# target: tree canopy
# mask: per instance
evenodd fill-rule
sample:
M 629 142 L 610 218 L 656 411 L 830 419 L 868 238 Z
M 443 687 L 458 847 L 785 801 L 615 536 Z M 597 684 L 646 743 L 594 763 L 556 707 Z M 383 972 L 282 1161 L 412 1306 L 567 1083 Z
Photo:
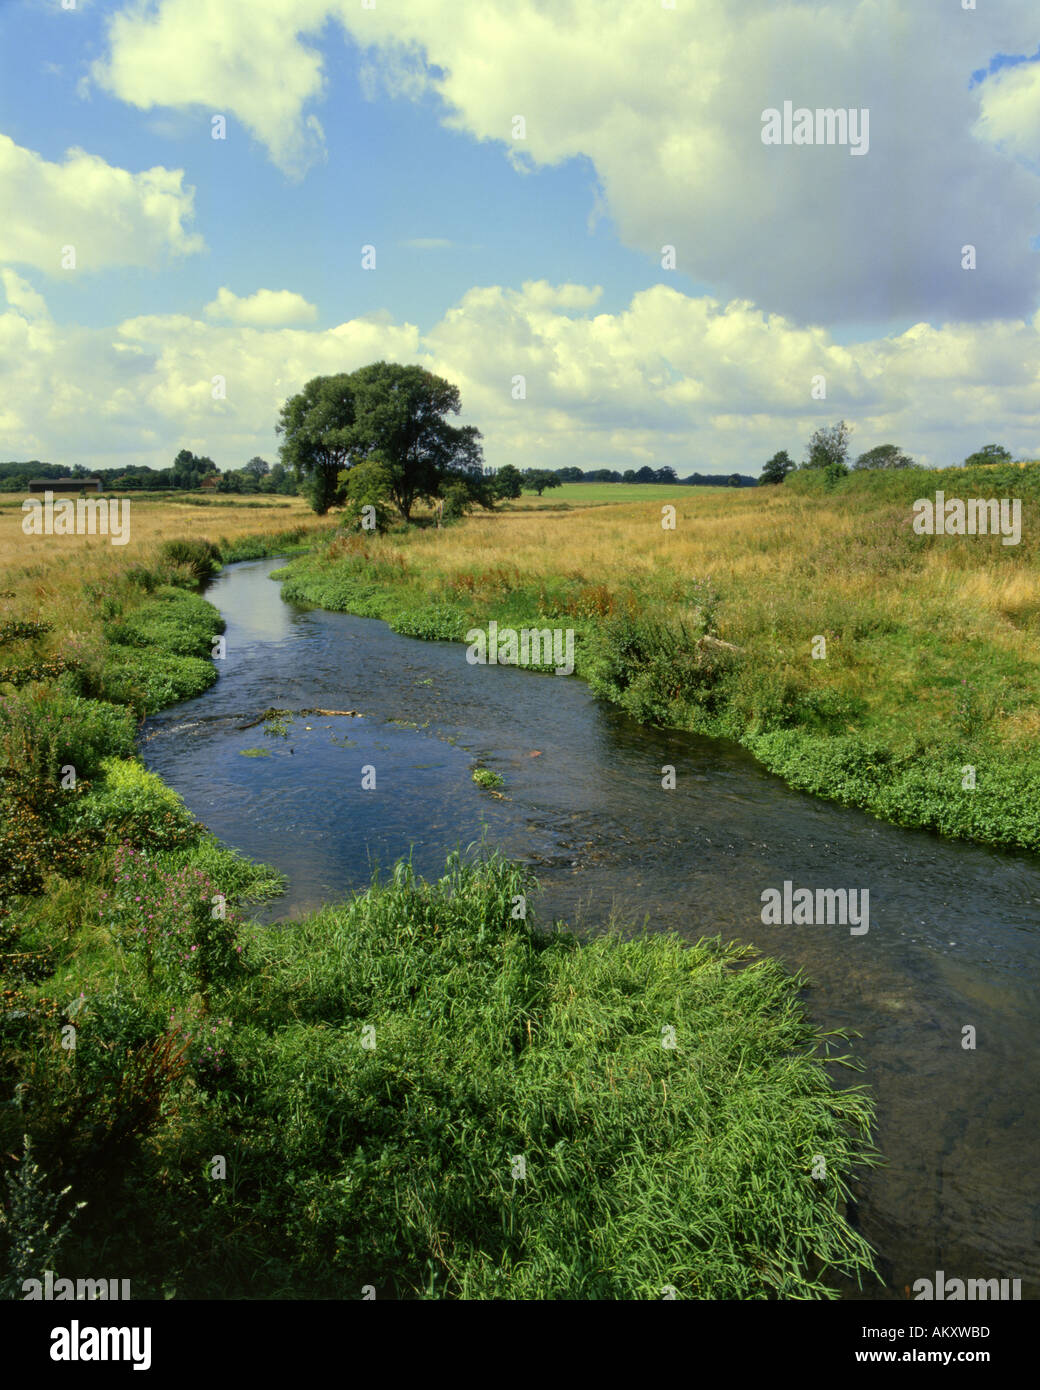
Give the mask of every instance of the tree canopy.
M 914 460 L 894 444 L 882 444 L 861 454 L 856 460 L 854 466 L 855 470 L 874 469 L 904 469 L 916 466 Z
M 545 489 L 551 489 L 561 486 L 561 479 L 553 472 L 545 470 L 539 470 L 527 469 L 523 474 L 523 490 L 528 491 L 535 491 L 540 498 Z
M 493 489 L 496 497 L 504 499 L 515 499 L 520 497 L 523 484 L 523 477 L 519 470 L 514 465 L 506 464 L 499 468 L 493 477 Z
M 1006 447 L 995 444 L 988 444 L 966 458 L 964 462 L 964 467 L 970 467 L 1011 462 L 1013 457 L 1011 453 Z
M 779 484 L 783 482 L 788 473 L 794 470 L 796 466 L 786 450 L 781 450 L 772 456 L 763 467 L 760 477 L 760 482 L 764 484 Z
M 296 472 L 303 492 L 317 513 L 324 514 L 332 505 L 343 500 L 344 488 L 338 474 L 351 463 L 352 433 L 355 422 L 354 393 L 351 374 L 342 374 L 312 378 L 301 391 L 287 400 L 281 410 L 275 432 L 285 436 L 279 450 L 281 461 Z
M 479 491 L 483 460 L 479 432 L 474 426 L 456 427 L 444 418 L 462 410 L 458 388 L 418 366 L 379 361 L 349 374 L 315 378 L 283 405 L 277 429 L 285 439 L 280 451 L 283 462 L 295 468 L 315 511 L 321 514 L 344 498 L 346 481 L 342 474 L 365 460 L 377 462 L 386 474 L 389 495 L 407 521 L 416 501 L 441 497 L 448 483 L 462 479 Z
M 803 466 L 808 469 L 826 469 L 832 474 L 838 474 L 847 471 L 847 458 L 852 427 L 842 420 L 834 425 L 817 429 L 810 439 L 808 447 L 808 457 Z

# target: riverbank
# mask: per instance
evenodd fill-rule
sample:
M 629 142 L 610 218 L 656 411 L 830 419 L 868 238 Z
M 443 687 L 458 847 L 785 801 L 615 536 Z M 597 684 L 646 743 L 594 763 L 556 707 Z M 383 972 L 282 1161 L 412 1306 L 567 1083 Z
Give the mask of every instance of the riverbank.
M 398 633 L 432 640 L 463 641 L 472 628 L 569 628 L 575 631 L 576 674 L 641 722 L 735 740 L 792 787 L 860 808 L 895 823 L 1000 847 L 1040 851 L 1040 646 L 1040 545 L 1035 520 L 1040 502 L 1040 465 L 1015 468 L 852 474 L 828 492 L 817 477 L 799 474 L 773 489 L 699 489 L 687 500 L 571 512 L 476 515 L 450 528 L 338 537 L 280 572 L 286 599 L 383 619 Z M 918 536 L 912 526 L 912 502 L 939 490 L 949 497 L 1018 497 L 1025 511 L 1020 542 L 1005 547 L 1000 536 Z
M 10 1195 L 3 1234 L 7 1297 L 45 1266 L 84 1278 L 115 1259 L 138 1297 L 357 1297 L 366 1282 L 395 1297 L 663 1297 L 827 1297 L 835 1276 L 869 1269 L 870 1251 L 844 1218 L 849 1179 L 869 1159 L 870 1100 L 859 1090 L 834 1089 L 824 1040 L 801 1009 L 798 978 L 716 944 L 685 948 L 673 939 L 577 943 L 513 914 L 525 887 L 513 865 L 450 866 L 440 884 L 419 884 L 406 874 L 286 931 L 256 928 L 245 906 L 278 891 L 279 876 L 222 848 L 132 755 L 136 716 L 206 687 L 220 615 L 190 587 L 227 553 L 194 543 L 144 557 L 96 557 L 85 608 L 60 606 L 61 585 L 39 571 L 6 597 L 7 681 L 0 707 L 3 760 L 3 1100 L 0 1138 Z M 247 553 L 268 554 L 287 537 L 242 537 Z

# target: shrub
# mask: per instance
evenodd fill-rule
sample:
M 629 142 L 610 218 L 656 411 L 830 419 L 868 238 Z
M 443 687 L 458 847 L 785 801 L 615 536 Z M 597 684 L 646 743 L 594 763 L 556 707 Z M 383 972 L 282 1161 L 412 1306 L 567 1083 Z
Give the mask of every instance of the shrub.
M 66 1011 L 65 1019 L 75 1018 L 75 1047 L 68 1052 L 58 1044 L 58 1030 L 52 1027 L 29 1057 L 25 1072 L 24 1119 L 54 1163 L 75 1175 L 81 1189 L 90 1183 L 111 1187 L 113 1161 L 144 1138 L 158 1122 L 166 1095 L 184 1069 L 187 1040 L 166 1029 L 158 1002 L 140 999 L 124 986 L 83 999 Z
M 133 647 L 155 647 L 166 653 L 199 657 L 210 655 L 214 635 L 223 631 L 225 625 L 216 608 L 200 596 L 168 585 L 156 590 L 155 595 L 120 621 L 109 625 L 106 634 L 112 642 Z
M 344 526 L 353 529 L 361 527 L 365 518 L 364 507 L 373 509 L 367 515 L 375 521 L 374 527 L 370 525 L 364 529 L 382 532 L 388 528 L 395 515 L 390 501 L 391 481 L 390 472 L 373 458 L 357 464 L 346 473 L 346 503 L 344 511 Z
M 237 940 L 240 918 L 235 911 L 214 902 L 219 893 L 210 877 L 191 863 L 170 869 L 127 844 L 117 850 L 113 866 L 114 891 L 105 897 L 108 921 L 126 950 L 141 953 L 148 978 L 156 977 L 176 994 L 186 996 L 197 990 L 205 995 L 212 987 L 226 984 L 242 970 L 241 947 Z
M 159 549 L 160 557 L 169 564 L 186 568 L 193 580 L 199 582 L 210 577 L 217 572 L 221 564 L 221 553 L 216 545 L 206 539 L 173 539 L 162 542 Z
M 130 711 L 111 704 L 74 695 L 59 687 L 31 684 L 11 696 L 0 698 L 0 765 L 41 782 L 57 782 L 62 766 L 72 765 L 78 778 L 90 777 L 100 771 L 105 757 L 131 756 L 134 752 L 135 724 Z
M 444 492 L 443 520 L 450 521 L 461 519 L 466 513 L 474 507 L 475 502 L 469 489 L 463 482 L 454 482 L 445 487 Z
M 146 649 L 139 652 L 124 648 L 121 655 L 112 654 L 90 688 L 99 696 L 116 703 L 128 705 L 141 717 L 185 699 L 193 698 L 208 689 L 218 678 L 218 672 L 212 661 L 199 657 L 168 654 Z
M 177 794 L 165 785 L 159 777 L 135 761 L 108 758 L 102 762 L 102 776 L 90 789 L 87 795 L 72 802 L 61 822 L 69 830 L 90 830 L 111 839 L 117 839 L 139 846 L 168 849 L 193 843 L 202 832 Z
M 622 705 L 639 720 L 663 722 L 683 706 L 691 706 L 709 715 L 723 703 L 723 680 L 737 663 L 738 654 L 714 645 L 702 645 L 683 621 L 663 622 L 630 614 L 605 620 L 594 630 L 594 654 L 589 673 L 591 688 Z
M 6 1257 L 6 1267 L 0 1278 L 0 1299 L 13 1300 L 23 1298 L 23 1283 L 29 1279 L 42 1279 L 45 1271 L 57 1269 L 58 1255 L 74 1216 L 84 1203 L 75 1203 L 62 1221 L 60 1215 L 70 1187 L 54 1193 L 33 1157 L 31 1138 L 26 1134 L 23 1138 L 23 1157 L 17 1169 L 6 1175 L 7 1201 L 0 1209 L 0 1225 Z

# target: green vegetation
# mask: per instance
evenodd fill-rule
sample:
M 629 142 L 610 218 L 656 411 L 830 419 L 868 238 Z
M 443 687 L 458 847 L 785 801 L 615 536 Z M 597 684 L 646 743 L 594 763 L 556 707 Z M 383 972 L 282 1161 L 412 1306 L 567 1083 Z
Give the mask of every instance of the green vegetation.
M 416 882 L 407 865 L 353 900 L 277 930 L 250 923 L 247 908 L 280 892 L 283 876 L 224 849 L 134 754 L 136 717 L 208 684 L 219 615 L 192 587 L 220 560 L 300 542 L 300 528 L 277 537 L 165 544 L 144 564 L 100 552 L 75 594 L 81 626 L 62 628 L 67 597 L 35 610 L 22 588 L 0 626 L 11 673 L 53 668 L 45 679 L 9 679 L 0 690 L 0 1192 L 0 1291 L 14 1297 L 47 1266 L 73 1278 L 116 1267 L 138 1297 L 360 1297 L 363 1284 L 403 1298 L 660 1298 L 668 1287 L 688 1298 L 829 1297 L 836 1274 L 870 1270 L 870 1250 L 844 1219 L 854 1169 L 872 1161 L 868 1096 L 832 1086 L 826 1040 L 808 1022 L 798 998 L 801 981 L 737 948 L 660 936 L 578 942 L 560 929 L 541 934 L 517 907 L 536 886 L 520 868 L 496 860 L 464 864 L 454 855 L 438 883 Z M 455 634 L 466 604 L 403 611 L 400 623 L 425 636 Z M 286 734 L 293 712 L 266 710 L 264 733 Z M 474 777 L 492 789 L 498 776 L 479 768 Z
M 360 464 L 377 463 L 384 479 L 385 495 L 407 522 L 416 503 L 442 497 L 448 484 L 463 486 L 469 481 L 473 492 L 482 491 L 482 456 L 479 431 L 474 426 L 454 427 L 445 418 L 461 411 L 459 388 L 418 366 L 378 361 L 351 373 L 313 378 L 302 390 L 284 403 L 276 429 L 285 438 L 280 450 L 283 463 L 301 480 L 301 489 L 319 516 L 345 499 L 347 473 Z
M 472 782 L 485 789 L 494 789 L 504 785 L 504 780 L 500 775 L 487 768 L 479 767 L 472 772 Z
M 180 449 L 170 468 L 156 470 L 146 464 L 89 470 L 82 466 L 56 465 L 38 460 L 0 462 L 0 493 L 26 493 L 30 479 L 44 477 L 56 480 L 100 479 L 104 491 L 110 493 L 140 492 L 146 490 L 153 494 L 173 489 L 183 493 L 204 486 L 222 494 L 261 493 L 265 494 L 296 495 L 296 480 L 281 462 L 272 466 L 259 457 L 252 458 L 242 468 L 219 471 L 215 462 L 207 456 L 197 456 L 188 449 Z
M 658 506 L 589 509 L 580 517 L 529 512 L 465 524 L 433 542 L 424 534 L 338 538 L 281 570 L 286 598 L 385 619 L 395 631 L 429 640 L 462 641 L 472 627 L 564 626 L 576 630 L 576 673 L 640 721 L 737 740 L 794 787 L 861 807 L 888 820 L 994 845 L 1040 850 L 1040 717 L 1037 713 L 1040 537 L 1029 521 L 1040 505 L 1040 465 L 928 471 L 917 468 L 864 468 L 844 475 L 826 464 L 792 473 L 778 489 L 687 491 L 674 534 L 662 530 Z M 912 503 L 939 490 L 949 497 L 1020 498 L 1026 518 L 1020 545 L 1003 546 L 1000 536 L 918 536 L 911 525 Z
M 527 491 L 534 491 L 540 498 L 545 490 L 552 490 L 561 487 L 561 480 L 555 473 L 545 470 L 526 470 L 522 475 L 522 490 Z
M 6 1240 L 12 1282 L 41 1273 L 26 1228 L 54 1190 L 68 1190 L 50 1220 L 85 1202 L 49 1261 L 66 1274 L 117 1266 L 137 1297 L 360 1298 L 364 1284 L 397 1298 L 660 1298 L 670 1285 L 681 1298 L 828 1297 L 835 1273 L 869 1271 L 870 1251 L 844 1219 L 851 1170 L 870 1161 L 871 1104 L 860 1088 L 833 1089 L 825 1043 L 806 1020 L 796 979 L 748 950 L 657 935 L 578 942 L 563 931 L 541 934 L 515 912 L 535 886 L 523 870 L 495 859 L 470 865 L 453 856 L 438 883 L 422 883 L 401 863 L 390 880 L 285 930 L 251 928 L 232 910 L 220 921 L 209 912 L 214 876 L 191 862 L 124 849 L 111 859 L 102 902 L 103 929 L 116 946 L 57 972 L 47 993 L 76 1004 L 45 1011 L 39 990 L 26 990 L 27 1014 L 5 1018 L 5 1090 L 20 1076 L 19 1104 L 2 1110 L 0 1145 L 11 1154 L 28 1134 L 37 1171 L 34 1200 L 11 1208 L 22 1238 Z M 60 1048 L 61 1026 L 74 1018 L 75 1050 Z

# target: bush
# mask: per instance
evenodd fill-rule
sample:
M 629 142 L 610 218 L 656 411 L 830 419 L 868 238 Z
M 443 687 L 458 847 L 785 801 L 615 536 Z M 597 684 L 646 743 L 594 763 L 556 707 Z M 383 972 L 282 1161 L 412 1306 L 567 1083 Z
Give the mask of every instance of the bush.
M 105 664 L 93 687 L 94 693 L 115 703 L 129 705 L 141 718 L 182 700 L 193 698 L 208 689 L 218 678 L 218 672 L 212 661 L 200 657 L 166 654 L 152 650 L 133 652 L 124 649 L 124 655 L 112 655 Z
M 475 504 L 469 488 L 462 482 L 455 482 L 449 484 L 444 490 L 443 520 L 450 521 L 461 519 Z
M 159 777 L 134 761 L 107 758 L 102 764 L 102 776 L 85 796 L 72 802 L 62 822 L 70 830 L 89 830 L 139 846 L 168 849 L 193 843 L 202 832 L 177 794 L 165 785 Z
M 708 715 L 722 705 L 724 679 L 737 663 L 738 654 L 721 647 L 698 644 L 698 637 L 681 621 L 668 623 L 631 615 L 606 619 L 595 630 L 594 653 L 589 674 L 592 689 L 626 708 L 635 718 L 649 722 L 664 722 L 673 716 L 684 721 L 683 707 L 691 706 Z
M 221 563 L 221 553 L 216 545 L 205 539 L 190 540 L 186 539 L 175 539 L 162 542 L 159 549 L 159 554 L 163 561 L 187 569 L 192 579 L 198 582 L 210 577 L 219 570 Z
M 73 765 L 78 778 L 88 778 L 100 771 L 105 757 L 130 757 L 135 751 L 135 725 L 131 711 L 101 701 L 83 698 L 54 686 L 33 684 L 20 689 L 16 695 L 0 698 L 0 766 L 42 782 L 52 782 L 57 786 L 62 766 Z
M 164 652 L 183 656 L 208 657 L 211 653 L 214 635 L 221 633 L 225 625 L 216 608 L 200 596 L 169 586 L 165 586 L 156 591 L 155 596 L 141 605 L 120 621 L 109 625 L 105 632 L 111 642 L 134 647 L 156 647 Z
M 156 978 L 179 997 L 199 991 L 205 995 L 211 988 L 228 984 L 242 970 L 242 948 L 237 939 L 241 919 L 233 909 L 214 902 L 219 893 L 212 880 L 200 869 L 188 863 L 171 870 L 130 845 L 122 845 L 116 853 L 113 868 L 113 892 L 105 897 L 108 922 L 126 950 L 140 953 L 149 979 Z
M 98 1184 L 106 1192 L 112 1188 L 113 1162 L 138 1144 L 159 1121 L 164 1099 L 185 1066 L 186 1040 L 167 1032 L 159 1002 L 141 1000 L 123 986 L 84 1000 L 83 996 L 62 1015 L 75 1027 L 75 1046 L 68 1051 L 60 1045 L 61 1029 L 52 1026 L 42 1031 L 23 1068 L 24 1090 L 21 1119 L 50 1163 L 75 1177 L 79 1190 Z
M 0 1278 L 0 1299 L 15 1300 L 24 1298 L 23 1285 L 28 1279 L 42 1279 L 46 1270 L 57 1269 L 58 1255 L 76 1211 L 84 1204 L 75 1204 L 63 1222 L 60 1218 L 69 1187 L 57 1193 L 51 1190 L 33 1157 L 31 1138 L 26 1134 L 23 1138 L 23 1157 L 18 1169 L 6 1175 L 7 1201 L 0 1208 L 0 1229 L 2 1233 L 6 1267 Z
M 390 501 L 391 479 L 389 471 L 375 460 L 366 460 L 352 467 L 345 475 L 346 504 L 344 514 L 344 526 L 353 530 L 363 527 L 367 531 L 385 532 L 393 520 L 395 514 Z M 365 508 L 371 508 L 366 517 L 374 520 L 375 525 L 363 526 L 366 519 Z

